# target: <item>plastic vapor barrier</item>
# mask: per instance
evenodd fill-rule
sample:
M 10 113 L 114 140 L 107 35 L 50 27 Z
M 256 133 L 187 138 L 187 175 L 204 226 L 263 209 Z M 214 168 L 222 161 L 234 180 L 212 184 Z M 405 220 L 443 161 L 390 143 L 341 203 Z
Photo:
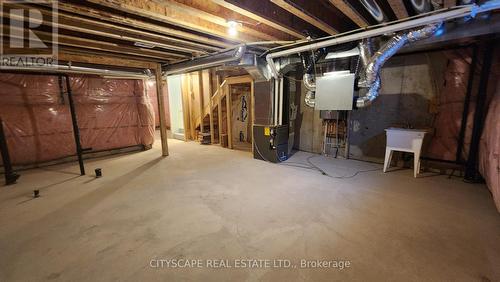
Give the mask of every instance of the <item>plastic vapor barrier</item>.
M 9 150 L 12 164 L 19 165 L 38 163 L 75 155 L 75 144 L 72 127 L 71 118 L 64 78 L 57 75 L 41 75 L 0 73 L 0 116 L 3 120 Z M 143 80 L 127 79 L 107 79 L 91 75 L 69 75 L 70 83 L 76 110 L 77 119 L 80 130 L 82 147 L 98 151 L 127 147 L 137 145 L 151 145 L 154 140 L 154 130 L 155 118 L 152 104 Z

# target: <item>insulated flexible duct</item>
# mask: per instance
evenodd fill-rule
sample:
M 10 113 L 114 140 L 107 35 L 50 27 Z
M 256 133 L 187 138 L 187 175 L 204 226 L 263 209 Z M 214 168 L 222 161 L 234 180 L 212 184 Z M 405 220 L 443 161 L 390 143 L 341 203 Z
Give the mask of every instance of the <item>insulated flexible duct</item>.
M 361 70 L 358 84 L 361 85 L 365 85 L 366 83 L 365 71 L 367 66 L 369 63 L 374 51 L 373 44 L 373 39 L 371 38 L 366 38 L 362 40 L 361 40 L 358 46 L 360 53 Z
M 316 86 L 313 77 L 314 66 L 318 61 L 321 57 L 321 56 L 325 54 L 325 50 L 323 48 L 314 52 L 311 56 L 309 63 L 306 67 L 303 78 L 303 81 L 304 85 L 308 91 L 307 91 L 305 99 L 305 104 L 310 107 L 314 108 L 315 104 L 315 92 Z
M 374 54 L 366 67 L 365 74 L 365 81 L 360 82 L 359 87 L 369 87 L 368 93 L 364 97 L 359 97 L 356 101 L 356 107 L 361 108 L 369 106 L 378 97 L 381 84 L 380 73 L 381 69 L 385 62 L 395 54 L 400 49 L 407 44 L 433 36 L 442 24 L 441 22 L 428 25 L 422 28 L 405 33 L 401 33 L 395 36 L 386 43 L 384 45 L 381 49 Z

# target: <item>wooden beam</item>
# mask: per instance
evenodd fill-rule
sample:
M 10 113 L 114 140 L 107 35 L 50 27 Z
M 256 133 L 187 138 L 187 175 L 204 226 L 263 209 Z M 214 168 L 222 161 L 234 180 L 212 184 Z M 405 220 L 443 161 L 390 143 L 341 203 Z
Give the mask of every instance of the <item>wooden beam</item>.
M 372 0 L 374 1 L 379 5 L 386 17 L 388 21 L 393 21 L 397 19 L 397 18 L 388 1 L 384 0 Z
M 237 43 L 256 41 L 258 41 L 258 38 L 253 37 L 242 34 L 236 38 L 231 38 L 228 33 L 226 28 L 217 25 L 196 17 L 189 13 L 190 9 L 185 9 L 174 2 L 170 2 L 164 5 L 149 1 L 119 0 L 88 0 L 89 2 L 110 8 L 144 17 L 169 24 L 192 30 L 197 32 L 201 32 L 206 34 Z
M 167 135 L 166 117 L 166 113 L 163 94 L 163 82 L 168 83 L 165 81 L 163 81 L 161 71 L 161 64 L 158 64 L 155 71 L 156 79 L 157 96 L 158 104 L 159 117 L 160 129 L 161 140 L 162 154 L 164 157 L 169 155 Z
M 158 59 L 151 58 L 147 57 L 140 57 L 138 56 L 119 53 L 113 53 L 104 51 L 100 51 L 91 49 L 84 49 L 76 47 L 66 46 L 60 46 L 58 47 L 59 54 L 65 53 L 64 54 L 79 56 L 95 56 L 99 57 L 111 58 L 122 61 L 127 60 L 133 60 L 147 62 L 156 65 L 151 69 L 155 69 Z
M 85 49 L 89 49 L 109 52 L 114 53 L 134 55 L 136 56 L 153 58 L 159 61 L 167 62 L 172 60 L 186 58 L 185 56 L 173 53 L 166 52 L 146 49 L 142 48 L 127 46 L 120 44 L 75 37 L 58 33 L 58 45 L 70 46 Z M 51 33 L 42 31 L 33 31 L 42 41 L 53 43 L 52 41 L 53 37 Z M 9 27 L 0 24 L 0 28 L 9 28 Z M 15 28 L 11 26 L 11 28 Z
M 307 12 L 291 3 L 284 0 L 269 0 L 273 3 L 288 11 L 307 22 L 308 22 L 312 24 L 316 27 L 331 35 L 334 35 L 338 33 L 338 30 L 329 25 L 313 16 L 309 15 Z
M 185 58 L 185 56 L 180 56 L 177 54 L 173 54 L 166 52 L 126 46 L 124 45 L 94 40 L 82 38 L 78 38 L 71 36 L 60 34 L 58 34 L 58 44 L 63 45 L 77 47 L 85 49 L 89 49 L 105 51 L 115 53 L 121 53 L 145 57 L 155 58 L 161 61 L 172 61 L 172 60 Z M 39 34 L 39 31 L 34 33 Z
M 58 24 L 45 22 L 41 24 L 49 24 L 46 26 L 55 26 L 59 29 L 63 29 L 81 32 L 88 34 L 101 36 L 115 39 L 154 45 L 154 46 L 177 51 L 191 53 L 204 53 L 203 45 L 199 46 L 192 46 L 184 44 L 181 40 L 174 39 L 167 36 L 160 35 L 153 33 L 138 30 L 114 24 L 110 24 L 99 20 L 95 20 L 69 14 L 58 10 Z M 5 5 L 12 8 L 30 9 L 30 5 L 23 5 L 10 3 Z M 53 12 L 39 6 L 39 11 L 44 15 L 49 15 Z M 216 47 L 212 50 L 218 50 Z
M 208 49 L 226 48 L 231 47 L 232 45 L 224 42 L 177 29 L 150 23 L 138 20 L 132 18 L 111 13 L 104 11 L 82 6 L 62 2 L 58 2 L 58 9 L 60 10 L 77 14 L 87 17 L 91 17 L 102 21 L 106 21 L 135 28 L 139 28 L 147 31 L 160 33 L 161 34 L 174 37 L 168 38 L 183 44 L 200 47 Z
M 348 5 L 352 7 L 352 9 L 356 11 L 368 24 L 369 25 L 373 25 L 378 24 L 378 23 L 363 5 L 360 0 L 341 0 L 343 1 Z
M 102 65 L 123 67 L 124 66 L 133 68 L 146 69 L 156 69 L 157 64 L 149 62 L 130 59 L 125 59 L 127 60 L 107 56 L 86 54 L 88 55 L 80 54 L 73 54 L 63 51 L 58 54 L 58 61 L 76 62 L 90 64 Z
M 457 5 L 457 1 L 455 0 L 444 0 L 443 3 L 444 8 L 449 8 Z
M 369 24 L 366 19 L 361 16 L 347 1 L 343 0 L 329 0 L 329 2 L 333 5 L 360 27 L 365 27 L 369 25 Z M 397 1 L 402 1 L 400 0 L 394 0 Z
M 265 26 L 253 21 L 252 19 L 247 19 L 236 13 L 209 1 L 203 0 L 152 0 L 162 4 L 171 6 L 182 12 L 195 17 L 220 26 L 227 30 L 228 26 L 227 20 L 239 20 L 243 23 L 239 30 L 240 32 L 249 36 L 269 41 L 283 40 L 288 39 L 288 36 L 282 32 L 268 29 L 265 29 Z
M 227 127 L 228 143 L 228 147 L 229 149 L 233 149 L 232 138 L 232 120 L 231 122 L 232 114 L 231 106 L 232 104 L 231 93 L 230 89 L 229 84 L 226 83 L 224 86 L 224 91 L 226 94 L 226 98 L 227 118 Z
M 178 3 L 191 8 L 192 12 L 198 17 L 222 26 L 227 27 L 227 21 L 230 20 L 238 21 L 242 23 L 241 32 L 267 40 L 289 40 L 291 39 L 289 34 L 266 25 L 261 22 L 233 11 L 217 4 L 211 1 L 203 0 L 172 0 Z M 163 0 L 153 0 L 156 1 L 165 1 Z
M 253 82 L 253 78 L 249 75 L 241 75 L 243 76 L 226 77 L 225 82 L 226 80 L 226 84 L 234 84 L 249 83 Z
M 227 6 L 227 3 L 240 8 L 236 11 L 246 10 L 246 15 L 254 14 L 266 20 L 265 24 L 274 23 L 273 27 L 281 26 L 300 34 L 300 39 L 312 34 L 319 36 L 323 36 L 328 34 L 313 25 L 297 17 L 288 11 L 268 0 L 264 1 L 244 0 L 211 0 Z
M 400 19 L 406 18 L 409 16 L 405 6 L 403 2 L 403 0 L 387 0 L 397 18 Z
M 295 38 L 304 39 L 305 35 L 295 29 L 279 23 L 262 16 L 248 9 L 241 7 L 234 3 L 229 2 L 224 0 L 208 0 L 221 6 L 228 10 L 233 11 L 239 14 L 248 18 L 252 19 L 258 23 L 262 23 L 275 29 L 281 31 L 290 35 Z

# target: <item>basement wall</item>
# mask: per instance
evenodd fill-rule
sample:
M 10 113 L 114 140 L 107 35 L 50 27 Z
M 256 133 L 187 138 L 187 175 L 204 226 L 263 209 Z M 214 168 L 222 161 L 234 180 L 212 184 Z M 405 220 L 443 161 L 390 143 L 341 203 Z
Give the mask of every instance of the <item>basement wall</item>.
M 12 163 L 16 165 L 36 164 L 75 155 L 75 145 L 67 94 L 61 94 L 58 76 L 44 75 L 31 75 L 0 73 L 0 116 L 3 120 L 6 137 Z M 145 90 L 145 84 L 143 80 L 120 79 L 104 79 L 98 76 L 86 75 L 70 75 L 70 82 L 73 95 L 83 148 L 90 148 L 94 151 L 108 150 L 140 145 L 151 146 L 154 140 L 154 126 L 155 120 L 153 108 L 150 98 Z M 65 92 L 65 83 L 62 84 Z
M 385 129 L 389 127 L 429 128 L 430 132 L 426 141 L 424 152 L 429 151 L 428 157 L 441 158 L 455 157 L 456 145 L 454 149 L 449 143 L 455 142 L 459 131 L 468 73 L 468 61 L 463 59 L 464 54 L 453 52 L 446 56 L 443 52 L 397 56 L 390 59 L 383 68 L 381 73 L 382 85 L 380 95 L 371 106 L 366 108 L 350 111 L 350 153 L 349 157 L 355 159 L 383 162 L 386 142 Z M 322 121 L 319 116 L 319 112 L 308 107 L 303 103 L 306 91 L 304 86 L 299 82 L 301 92 L 297 116 L 296 137 L 295 143 L 296 149 L 316 153 L 321 153 L 323 144 L 323 130 Z M 453 79 L 453 84 L 449 83 L 447 91 L 451 93 L 464 92 L 455 96 L 462 97 L 455 101 L 439 100 L 439 93 L 443 91 L 443 82 L 447 73 L 449 74 L 448 80 Z M 436 119 L 440 111 L 439 105 L 448 107 L 453 103 L 453 109 L 450 117 L 450 113 L 441 116 L 438 126 L 443 127 L 438 130 L 431 130 L 436 124 Z M 440 144 L 448 148 L 445 154 L 432 143 L 433 136 L 442 136 Z M 447 122 L 453 122 L 452 132 L 442 133 L 451 129 Z
M 383 163 L 386 142 L 385 129 L 389 127 L 401 127 L 424 128 L 429 130 L 424 142 L 422 156 L 430 158 L 451 161 L 456 161 L 458 143 L 467 88 L 472 54 L 471 48 L 419 54 L 397 56 L 390 59 L 381 71 L 382 86 L 379 98 L 368 108 L 350 111 L 350 158 Z M 500 131 L 500 54 L 497 47 L 490 75 L 487 94 L 489 106 L 485 110 L 485 119 L 479 151 L 479 171 L 484 178 L 488 187 L 492 192 L 497 207 L 500 212 Z M 298 105 L 295 145 L 295 149 L 316 153 L 322 153 L 323 130 L 319 112 L 305 106 L 304 101 L 306 91 L 301 81 L 294 86 L 301 91 L 300 99 L 295 101 Z M 460 157 L 463 162 L 468 156 L 476 104 L 477 90 L 472 92 L 465 130 L 464 142 Z M 475 71 L 473 89 L 477 89 L 481 69 Z

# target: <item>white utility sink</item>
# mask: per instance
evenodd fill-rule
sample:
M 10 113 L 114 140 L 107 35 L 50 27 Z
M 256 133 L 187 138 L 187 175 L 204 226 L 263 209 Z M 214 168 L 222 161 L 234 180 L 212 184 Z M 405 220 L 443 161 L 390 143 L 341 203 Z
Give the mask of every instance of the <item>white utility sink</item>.
M 385 157 L 384 166 L 383 170 L 385 173 L 390 165 L 393 151 L 398 151 L 409 152 L 414 153 L 414 177 L 418 177 L 417 176 L 420 170 L 420 157 L 421 149 L 424 137 L 427 132 L 426 130 L 416 129 L 392 128 L 386 129 L 387 141 Z

